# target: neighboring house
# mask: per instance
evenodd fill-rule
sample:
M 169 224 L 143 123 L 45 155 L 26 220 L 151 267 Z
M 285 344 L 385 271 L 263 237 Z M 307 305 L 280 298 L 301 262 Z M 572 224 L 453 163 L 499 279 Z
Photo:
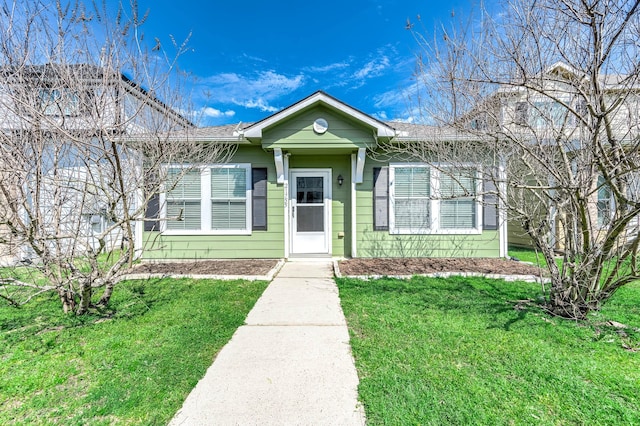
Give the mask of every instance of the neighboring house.
M 584 96 L 597 96 L 580 87 L 580 80 L 575 72 L 564 63 L 556 63 L 540 74 L 531 78 L 532 85 L 538 85 L 536 90 L 526 90 L 516 85 L 501 88 L 477 108 L 465 115 L 464 120 L 470 130 L 505 136 L 525 139 L 530 138 L 533 142 L 544 146 L 546 139 L 550 141 L 549 146 L 564 146 L 568 155 L 584 141 L 589 143 L 589 137 L 583 134 L 584 127 L 578 115 L 585 120 L 590 120 Z M 624 75 L 605 75 L 600 82 L 606 104 L 612 105 L 615 98 L 615 113 L 609 116 L 614 134 L 609 136 L 630 146 L 635 145 L 640 134 L 640 87 L 628 84 Z M 605 227 L 615 208 L 611 192 L 600 175 L 594 185 L 590 209 L 595 228 Z M 552 220 L 552 228 L 549 236 L 551 244 L 561 251 L 564 247 L 564 236 L 559 217 L 566 212 L 550 201 L 546 207 Z M 532 241 L 517 219 L 510 214 L 508 226 L 508 240 L 510 245 L 532 247 Z M 628 191 L 631 198 L 640 199 L 640 175 L 635 175 L 630 180 Z M 627 230 L 630 234 L 638 233 L 638 224 L 635 220 Z M 567 107 L 571 108 L 577 114 L 569 112 Z M 549 180 L 550 185 L 554 184 L 553 180 Z M 566 141 L 557 144 L 558 140 Z
M 51 241 L 61 241 L 62 250 L 74 250 L 79 254 L 88 249 L 96 249 L 98 237 L 107 243 L 106 249 L 119 248 L 122 242 L 121 230 L 111 229 L 113 214 L 118 210 L 112 204 L 119 202 L 100 190 L 95 190 L 98 186 L 107 187 L 114 178 L 105 158 L 99 161 L 99 144 L 114 140 L 123 159 L 127 159 L 127 175 L 133 180 L 135 171 L 130 166 L 133 158 L 141 158 L 138 152 L 126 147 L 126 142 L 148 133 L 160 134 L 176 128 L 193 127 L 192 123 L 169 108 L 155 97 L 123 74 L 103 67 L 82 64 L 68 65 L 48 64 L 16 67 L 0 67 L 0 146 L 2 150 L 0 161 L 0 174 L 5 192 L 0 195 L 0 264 L 12 264 L 34 256 L 23 240 L 24 232 L 11 232 L 11 223 L 23 222 L 26 230 L 29 221 L 37 220 L 44 224 Z M 34 204 L 34 197 L 38 197 L 39 214 L 26 214 Z M 141 235 L 143 225 L 139 223 L 136 232 Z M 74 138 L 81 143 L 64 143 Z M 45 241 L 48 235 L 39 235 Z M 85 161 L 77 161 L 83 155 Z
M 438 138 L 466 144 L 465 137 L 428 126 L 380 121 L 320 91 L 256 123 L 198 129 L 201 142 L 236 144 L 237 150 L 228 163 L 190 165 L 186 172 L 181 164 L 168 164 L 168 190 L 159 197 L 157 222 L 149 222 L 144 237 L 144 258 L 148 260 L 180 259 L 334 257 L 506 257 L 506 219 L 491 197 L 483 199 L 484 185 L 480 172 L 484 165 L 470 160 L 460 171 L 447 164 L 421 162 L 389 154 L 384 145 Z

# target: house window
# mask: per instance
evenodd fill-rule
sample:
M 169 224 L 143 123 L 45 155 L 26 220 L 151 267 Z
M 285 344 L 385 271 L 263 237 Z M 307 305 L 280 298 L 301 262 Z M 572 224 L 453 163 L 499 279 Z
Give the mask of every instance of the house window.
M 51 116 L 78 116 L 80 113 L 80 97 L 77 91 L 67 88 L 39 88 L 38 98 L 40 110 L 46 115 Z
M 528 121 L 530 126 L 537 128 L 543 128 L 552 126 L 555 127 L 559 127 L 563 125 L 567 111 L 561 103 L 553 101 L 542 101 L 538 102 L 533 102 L 531 108 L 529 108 L 529 114 Z
M 393 183 L 391 187 L 392 223 L 392 230 L 396 233 L 419 233 L 428 231 L 431 227 L 430 221 L 431 211 L 431 204 L 430 195 L 431 191 L 430 176 L 430 168 L 426 166 L 412 166 L 410 167 L 392 167 L 391 170 Z
M 476 211 L 477 207 L 476 190 L 477 183 L 476 172 L 472 170 L 453 170 L 449 173 L 441 173 L 440 180 L 440 227 L 443 229 L 475 229 L 477 217 Z
M 389 166 L 390 186 L 389 196 L 390 200 L 390 233 L 395 234 L 461 233 L 480 233 L 478 189 L 479 180 L 476 168 L 455 168 L 446 166 L 432 167 L 422 164 L 393 164 Z
M 167 193 L 166 209 L 167 225 L 167 230 L 202 230 L 201 209 L 201 171 L 198 169 L 185 171 L 179 168 L 170 168 L 168 174 L 170 190 Z
M 223 168 L 211 168 L 211 230 L 247 230 L 247 218 L 249 214 L 247 210 L 247 198 L 249 194 L 247 186 L 248 177 L 246 168 L 223 167 Z
M 516 124 L 529 126 L 533 128 L 561 127 L 565 122 L 568 111 L 560 102 L 552 101 L 535 101 L 533 102 L 517 102 L 515 105 L 515 113 L 514 120 Z
M 183 168 L 175 167 L 170 168 L 168 173 L 170 190 L 166 192 L 166 225 L 165 230 L 176 233 L 180 231 L 216 234 L 249 234 L 251 230 L 251 169 L 249 164 L 228 164 L 195 168 L 187 171 Z
M 612 206 L 612 199 L 611 188 L 607 185 L 604 177 L 599 175 L 598 179 L 597 200 L 597 225 L 602 227 L 607 225 L 611 219 L 612 211 L 611 204 Z

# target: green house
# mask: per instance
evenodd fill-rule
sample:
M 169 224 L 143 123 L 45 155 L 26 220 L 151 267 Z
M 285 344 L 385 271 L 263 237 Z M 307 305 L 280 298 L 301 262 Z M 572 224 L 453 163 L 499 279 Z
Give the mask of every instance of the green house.
M 190 168 L 170 191 L 160 194 L 157 225 L 137 234 L 145 248 L 143 257 L 148 260 L 187 259 L 337 257 L 506 257 L 506 223 L 502 209 L 482 195 L 484 182 L 469 171 L 482 166 L 471 162 L 461 171 L 442 163 L 431 163 L 409 158 L 385 147 L 417 142 L 434 134 L 432 126 L 380 121 L 320 91 L 256 123 L 198 129 L 204 141 L 238 144 L 233 157 L 225 164 L 209 164 Z M 169 175 L 180 175 L 180 166 L 169 166 Z

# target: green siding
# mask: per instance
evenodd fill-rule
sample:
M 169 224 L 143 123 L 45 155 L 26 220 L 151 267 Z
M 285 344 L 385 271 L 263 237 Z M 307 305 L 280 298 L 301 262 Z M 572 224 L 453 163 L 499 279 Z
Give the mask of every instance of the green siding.
M 291 169 L 298 168 L 318 168 L 331 169 L 332 173 L 332 256 L 339 257 L 350 255 L 351 251 L 351 211 L 349 207 L 350 201 L 351 155 L 325 155 L 323 156 L 291 156 L 289 165 Z M 340 174 L 344 177 L 344 182 L 342 186 L 338 185 L 337 178 Z M 344 233 L 344 237 L 339 237 L 339 233 Z
M 533 242 L 526 232 L 520 224 L 514 221 L 508 221 L 508 242 L 510 246 L 513 246 L 529 248 L 534 248 Z
M 262 142 L 263 148 L 281 148 L 291 151 L 295 154 L 314 154 L 330 152 L 337 153 L 345 153 L 361 148 L 374 146 L 373 129 L 368 128 L 334 111 L 322 106 L 318 106 L 293 117 L 273 127 L 264 131 Z M 316 134 L 313 130 L 313 122 L 320 117 L 325 118 L 330 126 L 325 134 Z
M 240 145 L 230 163 L 250 163 L 252 167 L 266 167 L 268 171 L 268 229 L 264 231 L 253 231 L 251 235 L 161 235 L 157 233 L 145 233 L 145 259 L 154 260 L 169 259 L 284 258 L 284 185 L 277 184 L 273 154 L 263 148 L 281 147 L 289 154 L 289 168 L 294 169 L 316 168 L 321 169 L 331 169 L 332 191 L 332 255 L 338 257 L 350 256 L 352 244 L 351 213 L 351 155 L 356 149 L 373 143 L 372 131 L 327 108 L 315 107 L 277 125 L 266 131 L 262 145 Z M 364 172 L 364 183 L 356 184 L 357 222 L 356 232 L 358 257 L 499 257 L 499 231 L 485 231 L 478 235 L 392 235 L 387 231 L 373 231 L 373 167 L 387 166 L 388 162 L 382 163 L 367 157 Z M 324 117 L 329 123 L 329 131 L 323 135 L 316 135 L 312 129 L 312 122 L 319 117 Z M 343 186 L 337 184 L 338 175 L 344 176 Z
M 276 184 L 276 175 L 273 154 L 264 152 L 262 147 L 240 146 L 230 163 L 251 163 L 251 167 L 266 167 L 268 175 L 267 196 L 268 222 L 267 231 L 253 231 L 251 235 L 162 235 L 156 232 L 147 232 L 144 239 L 145 249 L 143 257 L 150 260 L 173 259 L 213 259 L 236 258 L 284 258 L 284 250 L 283 185 Z
M 150 260 L 174 259 L 257 258 L 284 258 L 284 186 L 276 184 L 276 175 L 273 154 L 264 152 L 260 147 L 241 146 L 236 154 L 230 162 L 235 163 L 251 163 L 251 167 L 266 167 L 268 171 L 268 231 L 253 231 L 251 235 L 164 235 L 154 232 L 147 232 L 144 239 L 145 247 L 144 258 Z M 315 168 L 332 169 L 332 255 L 338 257 L 349 255 L 351 251 L 350 211 L 349 207 L 350 195 L 351 155 L 326 155 L 322 156 L 290 156 L 290 168 Z M 338 185 L 337 180 L 338 174 L 344 177 L 343 186 Z
M 373 231 L 373 167 L 385 166 L 389 163 L 379 163 L 367 157 L 364 170 L 363 183 L 356 185 L 357 221 L 357 257 L 499 257 L 499 231 L 484 231 L 478 235 L 442 235 L 392 235 L 387 231 Z

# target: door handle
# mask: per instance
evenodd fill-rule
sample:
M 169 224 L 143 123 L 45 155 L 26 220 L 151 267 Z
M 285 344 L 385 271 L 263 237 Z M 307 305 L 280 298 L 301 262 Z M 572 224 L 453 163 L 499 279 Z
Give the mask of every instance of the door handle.
M 295 218 L 295 211 L 296 207 L 294 204 L 292 207 L 292 218 Z

